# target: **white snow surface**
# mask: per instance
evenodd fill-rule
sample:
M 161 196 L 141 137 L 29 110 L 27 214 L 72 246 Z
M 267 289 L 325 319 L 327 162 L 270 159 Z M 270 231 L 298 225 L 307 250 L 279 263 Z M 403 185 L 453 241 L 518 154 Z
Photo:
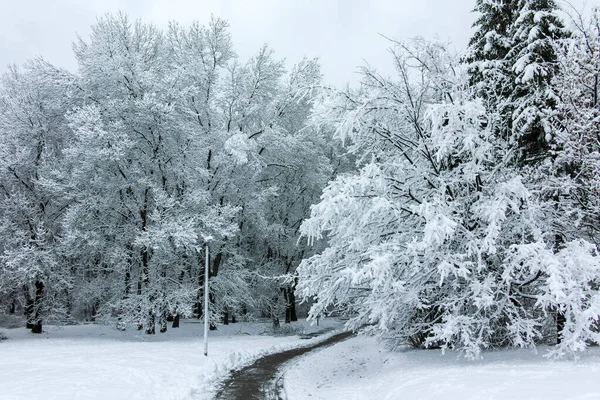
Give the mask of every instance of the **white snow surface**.
M 357 337 L 317 352 L 311 352 L 289 367 L 284 376 L 284 386 L 288 400 L 323 399 L 363 400 L 367 399 L 386 400 L 396 399 L 417 400 L 516 400 L 520 399 L 535 400 L 583 400 L 600 399 L 600 387 L 597 382 L 600 371 L 600 349 L 592 348 L 577 360 L 552 361 L 544 356 L 549 348 L 540 347 L 537 351 L 518 349 L 483 352 L 480 361 L 469 361 L 457 353 L 446 351 L 445 356 L 438 350 L 415 350 L 389 351 L 373 338 Z
M 1 330 L 9 339 L 0 342 L 0 396 L 1 400 L 102 399 L 118 400 L 151 399 L 205 399 L 212 398 L 216 386 L 230 370 L 250 363 L 261 355 L 300 346 L 306 346 L 322 339 L 330 334 L 311 339 L 300 339 L 298 335 L 288 336 L 273 336 L 268 334 L 269 322 L 259 323 L 238 323 L 219 327 L 218 331 L 210 331 L 208 357 L 203 356 L 203 325 L 201 320 L 183 320 L 180 328 L 151 336 L 139 332 L 133 327 L 124 332 L 119 331 L 113 327 L 93 324 L 61 327 L 47 326 L 42 335 L 34 335 L 24 328 Z M 327 318 L 317 327 L 302 321 L 294 323 L 299 332 L 309 333 L 326 328 L 339 327 L 339 321 Z

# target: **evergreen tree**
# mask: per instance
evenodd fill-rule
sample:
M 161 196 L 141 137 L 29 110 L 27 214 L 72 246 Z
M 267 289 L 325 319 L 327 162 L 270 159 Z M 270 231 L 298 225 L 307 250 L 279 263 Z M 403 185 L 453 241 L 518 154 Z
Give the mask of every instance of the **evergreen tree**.
M 555 91 L 551 84 L 553 76 L 558 72 L 558 62 L 554 44 L 570 36 L 556 12 L 558 8 L 554 0 L 519 0 L 514 22 L 509 32 L 513 44 L 507 56 L 512 66 L 515 82 L 507 101 L 514 109 L 512 118 L 513 136 L 517 141 L 523 161 L 530 161 L 548 156 L 550 136 L 550 128 L 544 113 L 544 109 L 557 107 L 557 101 Z
M 470 41 L 466 56 L 462 59 L 468 66 L 469 82 L 477 96 L 481 97 L 489 113 L 497 116 L 491 120 L 494 130 L 498 136 L 508 139 L 511 135 L 512 117 L 512 108 L 502 101 L 510 96 L 513 90 L 515 79 L 511 63 L 507 57 L 513 46 L 513 42 L 510 32 L 515 16 L 515 0 L 477 0 L 476 5 L 473 11 L 481 14 L 472 27 L 477 28 Z
M 464 60 L 469 66 L 470 83 L 476 93 L 484 100 L 494 132 L 516 146 L 518 150 L 517 161 L 521 163 L 543 158 L 548 155 L 548 124 L 544 117 L 543 109 L 556 106 L 555 96 L 550 83 L 558 67 L 553 43 L 567 37 L 568 33 L 556 13 L 558 8 L 554 0 L 478 0 L 474 11 L 481 13 L 474 25 L 477 29 L 469 44 L 467 55 Z
M 478 28 L 469 42 L 469 49 L 463 61 L 469 65 L 470 85 L 476 87 L 477 94 L 489 102 L 488 108 L 496 107 L 498 98 L 505 97 L 510 93 L 510 66 L 505 58 L 513 46 L 509 33 L 514 17 L 514 1 L 508 0 L 478 0 L 473 11 L 481 14 L 472 27 Z

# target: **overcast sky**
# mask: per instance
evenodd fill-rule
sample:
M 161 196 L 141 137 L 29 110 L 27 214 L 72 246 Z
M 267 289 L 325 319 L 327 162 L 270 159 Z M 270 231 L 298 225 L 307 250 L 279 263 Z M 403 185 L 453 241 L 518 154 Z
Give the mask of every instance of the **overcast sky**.
M 236 52 L 243 59 L 249 58 L 265 43 L 269 44 L 279 57 L 287 59 L 290 65 L 305 56 L 320 58 L 324 75 L 328 82 L 335 84 L 356 80 L 357 66 L 364 65 L 364 59 L 384 73 L 389 73 L 388 42 L 378 34 L 403 40 L 420 34 L 428 39 L 437 34 L 442 40 L 451 39 L 457 50 L 465 47 L 471 34 L 471 26 L 476 16 L 470 12 L 476 0 L 211 0 L 0 0 L 0 72 L 10 63 L 21 63 L 34 56 L 41 56 L 52 63 L 74 71 L 77 67 L 70 46 L 77 34 L 86 39 L 97 16 L 109 12 L 123 11 L 133 17 L 165 27 L 168 21 L 175 20 L 183 24 L 196 20 L 206 24 L 211 14 L 229 20 Z

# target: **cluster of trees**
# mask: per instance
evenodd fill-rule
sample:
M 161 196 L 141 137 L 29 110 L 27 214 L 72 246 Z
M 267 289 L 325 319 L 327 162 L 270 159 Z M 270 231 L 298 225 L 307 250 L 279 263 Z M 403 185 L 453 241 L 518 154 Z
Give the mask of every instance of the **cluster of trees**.
M 368 325 L 368 329 L 397 345 L 409 342 L 416 346 L 459 349 L 476 358 L 482 349 L 498 346 L 531 346 L 548 339 L 558 342 L 553 354 L 560 355 L 584 349 L 588 344 L 600 342 L 600 110 L 600 11 L 595 8 L 588 19 L 575 12 L 568 24 L 561 20 L 554 0 L 477 0 L 475 9 L 480 15 L 465 56 L 453 55 L 445 44 L 417 39 L 407 43 L 394 42 L 393 57 L 398 77 L 386 78 L 369 69 L 362 70 L 362 83 L 358 89 L 323 93 L 314 111 L 321 126 L 331 129 L 358 159 L 359 171 L 339 175 L 329 183 L 300 230 L 310 241 L 326 238 L 329 244 L 322 252 L 302 261 L 299 270 L 301 295 L 318 299 L 310 311 L 313 318 L 333 307 L 351 313 L 350 328 Z
M 335 146 L 320 132 L 306 124 L 315 94 L 308 89 L 318 87 L 322 78 L 316 60 L 306 58 L 288 71 L 267 46 L 245 63 L 237 59 L 226 22 L 214 17 L 207 26 L 183 27 L 173 23 L 165 31 L 119 14 L 100 18 L 87 41 L 80 39 L 73 46 L 79 67 L 77 73 L 68 72 L 37 58 L 20 68 L 11 67 L 0 82 L 0 306 L 12 313 L 24 312 L 31 331 L 41 333 L 43 320 L 118 319 L 120 326 L 133 322 L 150 334 L 167 329 L 167 318 L 178 324 L 179 316 L 200 315 L 205 246 L 210 237 L 212 324 L 245 314 L 272 316 L 276 324 L 285 309 L 287 321 L 295 319 L 294 279 L 277 278 L 292 274 L 309 249 L 296 245 L 300 225 L 339 163 Z
M 499 346 L 532 346 L 543 340 L 556 340 L 555 355 L 577 351 L 600 341 L 600 10 L 594 10 L 589 18 L 576 13 L 565 24 L 554 0 L 477 0 L 475 9 L 480 15 L 466 55 L 453 54 L 446 44 L 419 39 L 393 43 L 393 61 L 398 76 L 390 78 L 364 67 L 360 86 L 340 90 L 323 86 L 317 61 L 306 59 L 288 71 L 266 46 L 244 64 L 235 55 L 226 22 L 215 18 L 206 26 L 182 27 L 173 23 L 164 31 L 121 15 L 100 18 L 87 42 L 81 39 L 73 46 L 80 68 L 73 74 L 37 59 L 7 72 L 0 83 L 0 304 L 12 312 L 23 311 L 32 330 L 39 333 L 48 316 L 67 319 L 103 317 L 134 324 L 150 333 L 166 330 L 168 317 L 200 315 L 204 249 L 210 237 L 212 324 L 248 313 L 273 317 L 275 326 L 285 311 L 286 321 L 295 319 L 296 293 L 314 302 L 309 315 L 314 318 L 335 309 L 351 314 L 348 328 L 364 327 L 395 344 L 461 349 L 474 358 L 485 348 Z

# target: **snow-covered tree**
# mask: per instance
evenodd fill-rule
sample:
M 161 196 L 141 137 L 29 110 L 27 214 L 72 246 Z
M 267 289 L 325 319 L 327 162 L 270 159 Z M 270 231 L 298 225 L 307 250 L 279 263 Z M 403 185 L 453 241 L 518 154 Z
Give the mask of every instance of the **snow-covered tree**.
M 595 7 L 588 20 L 575 10 L 571 20 L 573 35 L 571 39 L 562 43 L 555 45 L 560 67 L 552 82 L 557 94 L 557 106 L 545 110 L 551 125 L 552 162 L 546 163 L 543 171 L 550 179 L 546 189 L 548 193 L 558 198 L 557 202 L 574 211 L 562 219 L 559 230 L 564 237 L 583 235 L 598 246 L 600 242 L 598 221 L 600 217 L 600 99 L 600 11 Z
M 514 17 L 515 0 L 477 0 L 473 12 L 477 12 L 479 15 L 473 26 L 477 29 L 470 40 L 467 53 L 463 61 L 468 64 L 470 84 L 477 88 L 477 93 L 484 101 L 487 108 L 491 110 L 498 106 L 498 99 L 510 96 L 514 78 L 511 72 L 510 60 L 506 59 L 513 42 L 510 35 L 510 31 Z
M 564 24 L 557 14 L 558 7 L 553 0 L 519 0 L 516 18 L 510 30 L 514 43 L 507 57 L 511 59 L 512 69 L 515 75 L 515 85 L 509 100 L 514 103 L 513 120 L 512 125 L 524 158 L 531 159 L 542 157 L 547 154 L 550 130 L 544 114 L 544 109 L 557 107 L 557 98 L 551 83 L 553 77 L 558 71 L 558 65 L 555 44 L 569 36 L 569 32 L 565 29 Z
M 318 62 L 304 59 L 287 74 L 283 64 L 266 45 L 246 63 L 236 59 L 226 21 L 213 18 L 207 26 L 193 24 L 188 28 L 172 23 L 166 32 L 139 21 L 132 24 L 124 14 L 101 18 L 93 28 L 89 43 L 81 39 L 74 47 L 80 65 L 77 88 L 85 104 L 67 114 L 74 139 L 66 150 L 68 165 L 63 191 L 70 203 L 65 220 L 64 249 L 80 268 L 78 276 L 79 297 L 82 308 L 90 312 L 100 307 L 104 315 L 118 314 L 123 321 L 136 321 L 151 334 L 157 317 L 165 330 L 167 314 L 191 315 L 193 300 L 201 298 L 204 237 L 210 236 L 213 325 L 221 315 L 226 324 L 230 316 L 249 311 L 263 312 L 293 295 L 289 286 L 280 279 L 272 279 L 269 289 L 254 278 L 291 273 L 301 259 L 303 246 L 296 247 L 299 225 L 330 175 L 328 145 L 324 137 L 304 128 L 314 96 L 308 89 L 320 83 Z
M 234 207 L 214 202 L 206 186 L 209 173 L 204 169 L 202 153 L 204 142 L 199 134 L 182 126 L 181 109 L 186 98 L 183 91 L 190 88 L 177 86 L 182 71 L 170 68 L 165 36 L 157 28 L 139 21 L 133 24 L 123 15 L 104 17 L 94 26 L 89 44 L 82 40 L 74 46 L 79 63 L 80 74 L 79 85 L 86 99 L 86 105 L 73 111 L 69 116 L 70 125 L 76 137 L 66 151 L 71 164 L 67 188 L 72 200 L 65 220 L 66 244 L 73 257 L 86 266 L 82 273 L 83 298 L 94 308 L 102 305 L 105 316 L 117 312 L 123 321 L 133 321 L 145 326 L 148 333 L 153 333 L 157 317 L 162 330 L 166 330 L 166 320 L 169 314 L 190 315 L 201 273 L 203 238 L 211 236 L 216 240 L 234 236 L 236 229 L 233 219 L 237 211 Z M 219 62 L 216 53 L 223 52 L 220 46 L 228 47 L 207 33 L 210 28 L 218 34 L 220 21 L 214 20 L 209 29 L 201 28 L 208 41 L 214 39 L 211 62 Z
M 511 143 L 496 135 L 485 107 L 470 94 L 464 69 L 443 45 L 418 40 L 410 45 L 397 44 L 393 53 L 398 80 L 387 79 L 369 70 L 364 70 L 362 87 L 326 96 L 315 113 L 323 125 L 333 125 L 339 138 L 349 142 L 349 150 L 360 156 L 361 166 L 359 173 L 342 175 L 330 182 L 300 230 L 311 241 L 327 238 L 328 247 L 321 253 L 303 261 L 299 269 L 301 294 L 317 299 L 309 314 L 314 318 L 334 306 L 350 314 L 349 327 L 355 328 L 368 323 L 371 331 L 398 344 L 408 341 L 420 346 L 440 346 L 464 350 L 470 356 L 477 356 L 482 349 L 494 346 L 531 346 L 541 338 L 543 325 L 551 318 L 547 311 L 559 307 L 567 320 L 558 353 L 583 349 L 587 341 L 599 342 L 593 326 L 600 313 L 598 287 L 600 260 L 595 247 L 581 238 L 571 238 L 559 249 L 555 248 L 555 231 L 545 218 L 553 206 L 544 195 L 527 186 Z
M 496 134 L 517 144 L 520 152 L 519 162 L 529 162 L 542 159 L 548 155 L 548 146 L 550 131 L 544 110 L 556 106 L 556 96 L 551 85 L 552 77 L 558 72 L 558 67 L 554 44 L 570 36 L 557 14 L 558 7 L 553 0 L 478 0 L 475 10 L 480 16 L 474 25 L 477 29 L 470 42 L 465 61 L 469 66 L 470 82 L 479 96 L 483 99 L 488 112 L 495 115 L 491 120 Z
M 62 316 L 70 311 L 64 307 L 71 295 L 72 279 L 59 245 L 61 218 L 67 202 L 54 191 L 56 173 L 61 167 L 63 160 L 62 152 L 70 137 L 64 114 L 77 103 L 73 95 L 74 77 L 66 71 L 57 69 L 39 58 L 26 64 L 22 70 L 12 66 L 0 81 L 0 284 L 0 299 L 22 302 L 28 325 L 34 333 L 41 333 L 43 320 L 51 315 Z

